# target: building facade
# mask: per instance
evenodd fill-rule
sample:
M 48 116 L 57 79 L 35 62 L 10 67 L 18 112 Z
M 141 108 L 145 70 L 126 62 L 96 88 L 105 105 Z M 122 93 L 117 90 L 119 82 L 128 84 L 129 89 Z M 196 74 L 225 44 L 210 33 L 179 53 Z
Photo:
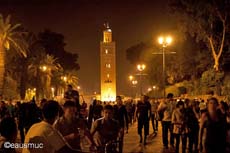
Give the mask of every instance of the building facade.
M 105 27 L 105 29 L 103 32 L 103 41 L 100 42 L 100 69 L 101 87 L 101 101 L 115 101 L 116 97 L 116 52 L 115 43 L 116 42 L 112 41 L 112 31 L 107 24 Z

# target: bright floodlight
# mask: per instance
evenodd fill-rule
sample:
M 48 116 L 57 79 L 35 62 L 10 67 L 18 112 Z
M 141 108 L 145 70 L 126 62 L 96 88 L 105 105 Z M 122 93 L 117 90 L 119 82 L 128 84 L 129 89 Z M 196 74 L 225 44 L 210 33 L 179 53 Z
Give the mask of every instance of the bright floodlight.
M 150 88 L 148 88 L 148 92 L 152 91 L 152 89 Z
M 166 43 L 169 44 L 172 42 L 172 39 L 169 35 L 166 39 Z
M 146 67 L 146 65 L 144 64 L 139 64 L 138 63 L 137 68 L 139 71 L 143 71 Z
M 136 85 L 138 83 L 137 80 L 133 80 L 132 83 L 134 85 Z
M 47 66 L 43 66 L 41 67 L 42 71 L 46 72 L 45 71 L 47 70 Z
M 159 44 L 163 44 L 164 40 L 164 38 L 163 37 L 159 37 L 158 40 Z
M 130 82 L 131 81 L 133 80 L 133 76 L 131 74 L 129 77 Z

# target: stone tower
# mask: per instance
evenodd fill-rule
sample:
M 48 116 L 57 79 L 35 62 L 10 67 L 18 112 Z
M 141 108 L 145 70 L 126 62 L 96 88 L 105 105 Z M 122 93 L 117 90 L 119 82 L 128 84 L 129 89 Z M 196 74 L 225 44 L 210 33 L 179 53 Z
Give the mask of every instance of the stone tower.
M 112 41 L 112 31 L 109 26 L 108 24 L 105 25 L 105 29 L 103 32 L 103 41 L 100 42 L 100 69 L 101 87 L 101 100 L 104 101 L 115 101 L 116 97 L 116 57 L 115 42 Z

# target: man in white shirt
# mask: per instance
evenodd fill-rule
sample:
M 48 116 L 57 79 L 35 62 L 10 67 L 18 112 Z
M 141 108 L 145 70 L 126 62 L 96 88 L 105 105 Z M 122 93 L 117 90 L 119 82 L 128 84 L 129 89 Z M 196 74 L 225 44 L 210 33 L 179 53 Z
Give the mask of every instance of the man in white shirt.
M 58 116 L 59 109 L 59 105 L 58 102 L 52 100 L 45 103 L 42 109 L 44 120 L 39 123 L 34 124 L 29 130 L 25 138 L 25 144 L 33 144 L 31 145 L 27 145 L 27 147 L 23 147 L 22 153 L 56 153 L 54 152 L 63 153 L 67 153 L 65 152 L 72 153 L 77 153 L 81 151 L 79 151 L 71 149 L 60 133 L 52 126 Z
M 174 105 L 173 94 L 171 93 L 170 92 L 167 96 L 167 100 L 165 100 L 162 102 L 160 104 L 158 108 L 158 113 L 161 112 L 163 112 L 162 125 L 162 137 L 164 148 L 168 149 L 168 130 L 170 133 L 170 144 L 173 149 L 174 145 L 174 139 L 172 131 L 172 127 L 173 128 L 171 123 L 172 113 L 174 109 Z

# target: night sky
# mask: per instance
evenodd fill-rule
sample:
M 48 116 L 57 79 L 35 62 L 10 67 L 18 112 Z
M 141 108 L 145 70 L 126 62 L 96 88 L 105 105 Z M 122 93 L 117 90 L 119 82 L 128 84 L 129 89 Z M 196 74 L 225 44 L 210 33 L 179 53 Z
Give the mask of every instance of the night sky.
M 108 21 L 113 33 L 113 39 L 116 43 L 117 61 L 117 88 L 118 94 L 128 94 L 129 92 L 130 85 L 128 81 L 128 75 L 134 72 L 136 67 L 130 64 L 126 59 L 126 49 L 142 41 L 156 41 L 159 34 L 170 29 L 172 20 L 166 13 L 166 7 L 167 1 L 163 0 L 156 2 L 153 0 L 96 0 L 17 0 L 0 0 L 0 11 L 5 17 L 8 13 L 12 15 L 12 22 L 16 22 L 20 23 L 30 31 L 37 33 L 45 29 L 49 29 L 55 32 L 64 34 L 66 43 L 67 43 L 66 50 L 71 52 L 78 53 L 79 57 L 79 63 L 81 68 L 79 71 L 80 85 L 85 94 L 93 94 L 94 91 L 99 92 L 100 90 L 100 82 L 99 78 L 100 72 L 99 64 L 100 42 L 102 39 L 103 23 Z

